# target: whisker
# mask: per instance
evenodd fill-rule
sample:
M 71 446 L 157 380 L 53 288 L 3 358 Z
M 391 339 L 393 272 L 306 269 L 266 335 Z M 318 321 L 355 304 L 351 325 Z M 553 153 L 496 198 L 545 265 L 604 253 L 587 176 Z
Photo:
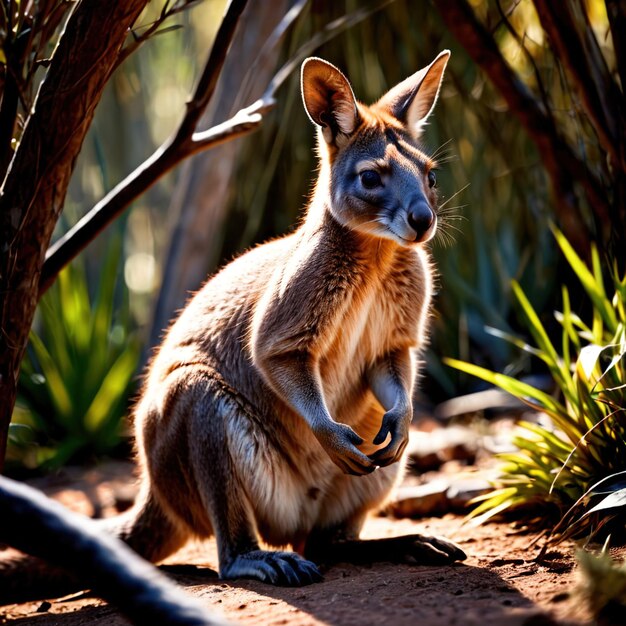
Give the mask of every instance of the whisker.
M 446 146 L 451 143 L 452 139 L 453 138 L 450 138 L 439 146 L 435 151 L 430 157 L 434 160 L 438 157 L 436 156 L 439 155 Z
M 441 239 L 444 246 L 456 244 L 456 240 L 455 233 L 463 234 L 463 231 L 449 224 L 441 224 L 436 233 L 435 239 Z
M 469 187 L 471 183 L 467 183 L 466 185 L 456 192 L 442 203 L 439 207 L 439 209 L 445 207 L 447 203 L 448 203 L 454 198 L 465 190 Z
M 456 239 L 447 232 L 443 230 L 438 230 L 434 238 L 434 243 L 441 246 L 444 248 L 450 247 L 456 243 Z
M 443 232 L 450 232 L 448 231 L 453 230 L 461 234 L 464 232 L 461 229 L 452 224 L 446 223 L 440 224 L 440 225 Z
M 455 161 L 459 158 L 457 154 L 449 154 L 451 155 L 446 155 L 442 157 L 437 157 L 436 162 L 437 166 L 440 166 L 446 163 L 450 162 Z
M 450 154 L 454 154 L 452 152 L 452 148 L 446 148 L 446 149 L 439 151 L 436 156 L 430 158 L 433 160 L 437 162 L 438 163 L 442 161 L 440 160 L 447 158 Z
M 450 206 L 443 206 L 444 211 L 448 211 L 456 209 L 463 209 L 469 206 L 469 203 L 464 203 L 466 204 L 462 204 Z
M 436 211 L 438 216 L 447 217 L 463 217 L 463 219 L 467 219 L 460 214 L 462 213 L 457 213 L 457 210 L 462 210 L 469 205 L 457 205 L 452 207 L 445 207 L 441 210 Z
M 469 206 L 469 202 L 465 204 L 456 205 L 450 206 L 445 206 L 443 205 L 438 208 L 443 208 L 444 211 L 449 211 L 457 209 L 463 209 Z
M 440 227 L 447 228 L 455 229 L 456 230 L 461 230 L 456 225 L 451 222 L 464 222 L 469 221 L 465 218 L 461 217 L 455 217 L 449 218 L 445 217 L 441 219 L 440 218 L 439 223 Z

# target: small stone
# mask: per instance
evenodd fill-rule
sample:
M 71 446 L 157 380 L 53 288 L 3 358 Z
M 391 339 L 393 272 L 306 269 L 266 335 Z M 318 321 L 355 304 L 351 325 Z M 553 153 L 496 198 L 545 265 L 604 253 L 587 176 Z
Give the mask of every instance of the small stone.
M 489 481 L 483 478 L 475 477 L 477 478 L 465 478 L 454 481 L 450 486 L 446 492 L 446 496 L 449 502 L 449 510 L 454 512 L 465 513 L 468 505 L 470 501 L 479 496 L 492 491 L 493 487 Z
M 429 432 L 425 432 L 414 429 L 410 431 L 409 440 L 407 451 L 410 467 L 414 472 L 419 473 L 438 469 L 443 464 L 452 460 L 467 462 L 474 462 L 479 438 L 476 432 L 469 428 L 458 426 L 452 426 L 445 428 L 439 428 Z
M 44 613 L 49 611 L 51 607 L 51 603 L 47 601 L 43 601 L 36 610 L 37 613 Z
M 567 600 L 570 598 L 570 594 L 567 592 L 562 592 L 554 595 L 550 600 L 550 602 L 555 603 L 559 603 Z
M 448 511 L 448 505 L 446 493 L 450 485 L 448 480 L 444 479 L 438 479 L 424 485 L 412 486 L 408 486 L 399 488 L 395 500 L 387 506 L 387 510 L 394 516 L 398 518 L 415 518 L 441 515 Z

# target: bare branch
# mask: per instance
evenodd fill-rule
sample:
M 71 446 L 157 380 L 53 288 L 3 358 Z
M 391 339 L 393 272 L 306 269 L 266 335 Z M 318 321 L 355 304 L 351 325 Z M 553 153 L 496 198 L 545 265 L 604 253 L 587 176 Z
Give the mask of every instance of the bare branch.
M 164 175 L 183 160 L 194 154 L 249 133 L 256 129 L 262 121 L 262 114 L 270 110 L 273 104 L 260 101 L 240 111 L 229 120 L 206 131 L 195 133 L 182 145 L 170 142 L 160 148 L 113 189 L 67 232 L 54 243 L 48 250 L 42 272 L 39 287 L 39 298 L 51 286 L 61 269 L 83 249 L 134 200 L 152 186 Z
M 215 147 L 220 144 L 248 133 L 257 128 L 262 121 L 263 115 L 270 111 L 275 105 L 274 99 L 267 100 L 259 99 L 258 101 L 247 107 L 237 112 L 232 118 L 205 131 L 194 132 L 187 153 L 184 157 Z
M 193 97 L 188 104 L 186 114 L 174 135 L 169 139 L 146 161 L 120 183 L 82 219 L 47 251 L 39 286 L 39 296 L 43 295 L 61 269 L 94 239 L 99 232 L 127 207 L 129 203 L 143 193 L 172 168 L 189 155 L 224 141 L 251 131 L 259 124 L 260 119 L 247 117 L 245 113 L 235 115 L 231 124 L 225 123 L 219 131 L 210 136 L 201 136 L 199 143 L 195 143 L 193 136 L 197 123 L 210 101 L 238 22 L 248 0 L 231 0 L 215 39 L 208 59 L 199 80 Z
M 617 150 L 616 119 L 611 102 L 612 92 L 610 75 L 593 34 L 593 47 L 588 36 L 583 38 L 578 31 L 570 3 L 559 3 L 558 8 L 554 3 L 543 0 L 533 0 L 542 25 L 558 57 L 565 66 L 576 88 L 585 111 L 597 134 L 601 146 L 611 157 L 614 164 L 626 171 L 625 165 L 621 163 Z
M 161 33 L 160 28 L 165 22 L 177 14 L 180 13 L 202 0 L 184 0 L 180 2 L 176 2 L 170 7 L 171 0 L 167 0 L 164 4 L 161 12 L 158 18 L 151 23 L 132 28 L 130 32 L 133 36 L 133 41 L 125 46 L 122 50 L 115 67 L 120 65 L 143 44 L 149 39 Z M 144 29 L 140 35 L 136 34 L 138 29 Z
M 248 0 L 231 0 L 230 4 L 218 31 L 208 60 L 200 77 L 192 99 L 187 104 L 187 112 L 176 134 L 175 141 L 185 142 L 190 140 L 191 136 L 208 105 L 214 93 L 229 48 L 233 38 L 238 21 Z

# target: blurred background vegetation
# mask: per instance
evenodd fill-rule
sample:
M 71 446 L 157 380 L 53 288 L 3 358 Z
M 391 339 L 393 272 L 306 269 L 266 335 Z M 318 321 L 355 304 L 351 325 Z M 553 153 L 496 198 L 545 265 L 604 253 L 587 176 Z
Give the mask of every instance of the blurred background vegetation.
M 561 332 L 554 318 L 562 283 L 570 283 L 571 309 L 588 306 L 569 266 L 558 252 L 549 224 L 560 219 L 539 151 L 501 94 L 447 28 L 436 2 L 403 0 L 381 3 L 312 1 L 278 46 L 262 51 L 264 40 L 288 8 L 289 2 L 259 3 L 234 43 L 216 103 L 205 121 L 217 123 L 258 96 L 278 67 L 330 23 L 365 7 L 376 11 L 350 28 L 339 29 L 312 53 L 332 61 L 347 74 L 359 99 L 370 103 L 402 79 L 429 63 L 441 49 L 451 48 L 452 58 L 438 105 L 423 138 L 425 151 L 439 154 L 438 188 L 452 218 L 447 235 L 432 245 L 440 276 L 421 403 L 429 406 L 476 389 L 485 383 L 443 364 L 442 357 L 453 357 L 515 376 L 544 371 L 511 344 L 486 331 L 487 326 L 527 336 L 510 280 L 515 279 L 549 332 Z M 305 203 L 315 171 L 314 131 L 302 107 L 297 70 L 279 91 L 277 107 L 266 116 L 259 132 L 194 157 L 153 187 L 80 257 L 70 272 L 40 306 L 22 382 L 7 461 L 32 466 L 112 451 L 123 428 L 111 425 L 124 418 L 132 391 L 128 367 L 118 367 L 112 381 L 108 374 L 121 357 L 120 344 L 136 346 L 124 364 L 144 362 L 188 292 L 198 289 L 204 277 L 244 248 L 293 228 Z M 175 17 L 180 27 L 160 34 L 130 56 L 111 80 L 77 164 L 59 233 L 65 231 L 131 170 L 140 164 L 176 127 L 220 21 L 225 0 L 203 0 Z M 606 156 L 559 59 L 554 53 L 531 0 L 470 0 L 471 8 L 519 79 L 547 108 L 570 146 L 598 178 L 608 184 Z M 75 359 L 77 336 L 93 332 L 101 333 L 91 395 L 87 398 L 81 376 L 66 375 L 64 392 L 55 389 L 37 344 L 54 342 L 58 360 Z M 572 0 L 569 4 L 583 11 L 612 75 L 616 73 L 613 46 L 605 4 L 602 0 Z M 578 235 L 584 245 L 598 239 L 603 263 L 609 250 L 594 221 L 593 208 L 582 190 L 578 200 L 585 227 Z M 102 439 L 83 426 L 72 431 L 73 416 L 90 409 L 97 415 Z M 94 316 L 106 309 L 107 321 L 94 331 Z M 54 394 L 63 393 L 74 407 L 59 406 Z M 161 8 L 154 6 L 142 21 L 149 23 Z M 117 263 L 103 262 L 118 245 Z M 621 248 L 617 260 L 623 269 L 625 252 Z M 61 342 L 52 338 L 55 332 L 67 335 Z M 44 385 L 50 388 L 43 396 L 35 394 Z

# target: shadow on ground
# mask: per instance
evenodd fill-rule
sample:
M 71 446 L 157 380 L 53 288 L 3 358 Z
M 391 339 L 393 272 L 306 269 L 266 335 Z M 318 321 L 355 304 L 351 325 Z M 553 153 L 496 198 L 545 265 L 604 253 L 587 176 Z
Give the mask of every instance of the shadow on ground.
M 386 624 L 397 626 L 462 625 L 467 626 L 514 625 L 539 626 L 557 623 L 495 572 L 477 567 L 458 564 L 452 566 L 430 567 L 398 565 L 382 563 L 369 566 L 337 565 L 326 571 L 324 582 L 301 588 L 274 587 L 254 581 L 218 581 L 214 570 L 187 566 L 171 566 L 163 568 L 174 580 L 205 601 L 209 610 L 213 607 L 226 613 L 233 621 L 245 624 L 287 624 L 291 625 L 326 624 L 334 626 L 364 626 Z M 66 612 L 61 601 L 56 606 L 55 614 L 43 614 L 9 620 L 12 625 L 36 624 L 40 626 L 119 625 L 126 621 L 110 606 L 76 606 L 75 602 L 86 602 L 84 597 L 66 601 Z

